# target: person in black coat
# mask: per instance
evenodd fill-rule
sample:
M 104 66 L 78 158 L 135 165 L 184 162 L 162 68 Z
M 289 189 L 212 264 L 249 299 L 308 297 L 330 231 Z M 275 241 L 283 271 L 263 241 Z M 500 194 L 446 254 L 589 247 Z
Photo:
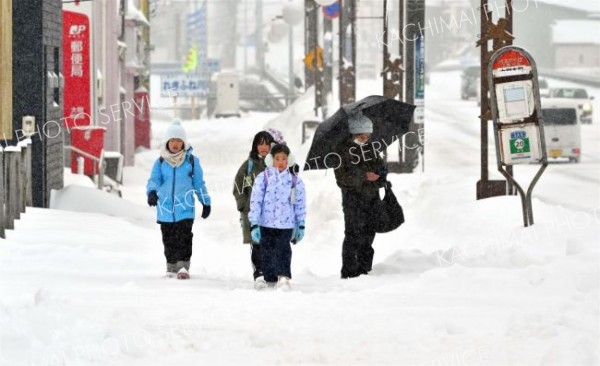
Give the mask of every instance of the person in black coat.
M 362 114 L 357 114 L 350 117 L 348 122 L 351 136 L 338 146 L 339 166 L 334 170 L 337 184 L 341 188 L 345 227 L 345 236 L 342 251 L 342 261 L 341 278 L 347 278 L 356 277 L 371 271 L 374 254 L 374 250 L 372 246 L 375 236 L 375 232 L 371 227 L 371 222 L 378 218 L 372 216 L 371 211 L 375 201 L 379 200 L 378 193 L 379 188 L 384 186 L 386 171 L 384 162 L 372 145 L 368 144 L 373 128 L 371 120 Z

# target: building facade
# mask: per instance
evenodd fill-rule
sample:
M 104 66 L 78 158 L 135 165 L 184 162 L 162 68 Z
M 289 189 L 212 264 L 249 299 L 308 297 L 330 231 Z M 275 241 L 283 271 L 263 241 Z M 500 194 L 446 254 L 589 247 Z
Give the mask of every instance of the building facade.
M 556 69 L 591 69 L 596 68 L 600 70 L 600 35 L 598 32 L 600 29 L 600 20 L 562 20 L 556 22 L 552 27 L 552 36 L 555 55 L 554 61 Z
M 12 0 L 12 133 L 2 142 L 7 145 L 16 145 L 22 138 L 22 116 L 34 116 L 36 123 L 36 132 L 32 137 L 32 158 L 33 206 L 38 207 L 49 207 L 51 189 L 61 189 L 63 185 L 64 152 L 63 147 L 63 129 L 60 121 L 63 116 L 62 95 L 62 82 L 63 78 L 62 61 L 62 7 L 61 0 L 52 0 L 32 1 Z

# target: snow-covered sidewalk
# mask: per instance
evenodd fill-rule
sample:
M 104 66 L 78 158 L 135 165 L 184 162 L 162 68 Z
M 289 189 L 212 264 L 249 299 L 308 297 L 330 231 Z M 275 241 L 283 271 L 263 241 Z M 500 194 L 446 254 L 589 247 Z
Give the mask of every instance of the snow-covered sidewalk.
M 599 257 L 600 211 L 593 201 L 599 198 L 598 184 L 582 181 L 578 194 L 570 196 L 573 206 L 563 206 L 549 199 L 534 198 L 535 226 L 523 229 L 519 197 L 501 197 L 475 201 L 475 183 L 478 178 L 478 154 L 459 154 L 478 142 L 477 135 L 455 134 L 459 117 L 427 111 L 427 172 L 391 177 L 395 191 L 405 210 L 407 221 L 397 232 L 376 236 L 374 273 L 352 280 L 339 280 L 343 223 L 339 193 L 332 172 L 304 172 L 308 198 L 307 237 L 294 248 L 292 292 L 258 291 L 252 289 L 249 249 L 241 244 L 241 232 L 231 191 L 234 174 L 247 155 L 253 134 L 275 116 L 268 114 L 251 114 L 239 119 L 187 121 L 183 124 L 201 161 L 214 204 L 209 220 L 196 219 L 190 281 L 165 280 L 161 239 L 153 210 L 145 205 L 144 187 L 157 150 L 139 152 L 135 168 L 126 168 L 123 200 L 89 187 L 72 185 L 55 194 L 54 209 L 28 209 L 5 240 L 0 240 L 0 365 L 338 365 L 599 365 Z M 539 192 L 568 190 L 563 176 L 571 167 L 551 166 L 540 182 Z M 447 76 L 437 73 L 428 104 L 441 106 Z M 155 115 L 153 146 L 157 145 L 169 117 L 162 112 Z M 474 102 L 451 101 L 454 111 L 475 111 Z M 598 172 L 598 163 L 582 161 L 581 167 Z M 598 134 L 598 125 L 592 125 L 588 133 Z

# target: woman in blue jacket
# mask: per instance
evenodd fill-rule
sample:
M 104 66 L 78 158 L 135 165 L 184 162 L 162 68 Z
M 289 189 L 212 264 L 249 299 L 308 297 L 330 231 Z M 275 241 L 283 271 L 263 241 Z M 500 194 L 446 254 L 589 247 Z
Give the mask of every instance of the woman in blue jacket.
M 176 119 L 169 126 L 166 131 L 164 142 L 161 146 L 160 156 L 154 164 L 147 186 L 148 205 L 157 207 L 157 221 L 161 226 L 162 237 L 167 264 L 167 277 L 175 277 L 182 279 L 189 278 L 190 259 L 192 254 L 192 228 L 195 216 L 195 195 L 202 204 L 203 208 L 201 217 L 205 219 L 210 215 L 211 203 L 203 177 L 203 171 L 198 158 L 193 154 L 180 120 Z

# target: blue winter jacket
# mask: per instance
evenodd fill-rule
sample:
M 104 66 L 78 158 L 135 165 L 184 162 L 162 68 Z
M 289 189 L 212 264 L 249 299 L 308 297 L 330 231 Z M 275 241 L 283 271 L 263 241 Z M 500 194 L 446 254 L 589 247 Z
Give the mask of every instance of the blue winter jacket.
M 292 205 L 292 189 L 293 181 L 292 176 L 288 169 L 280 172 L 274 167 L 270 167 L 257 176 L 253 185 L 250 201 L 250 205 L 249 220 L 252 224 L 270 228 L 285 229 L 290 229 L 295 228 L 296 224 L 305 220 L 306 210 L 305 188 L 303 183 L 299 177 L 296 177 L 295 190 L 295 203 Z M 265 174 L 268 174 L 268 179 L 265 179 Z
M 203 179 L 203 171 L 198 158 L 192 154 L 192 148 L 187 151 L 185 161 L 179 166 L 175 168 L 165 161 L 159 158 L 154 164 L 150 178 L 147 184 L 147 194 L 152 191 L 156 191 L 158 196 L 157 213 L 157 220 L 159 223 L 164 222 L 176 222 L 185 219 L 195 219 L 195 204 L 194 193 L 203 205 L 210 205 L 211 201 Z M 191 158 L 194 162 L 192 177 L 192 164 Z

